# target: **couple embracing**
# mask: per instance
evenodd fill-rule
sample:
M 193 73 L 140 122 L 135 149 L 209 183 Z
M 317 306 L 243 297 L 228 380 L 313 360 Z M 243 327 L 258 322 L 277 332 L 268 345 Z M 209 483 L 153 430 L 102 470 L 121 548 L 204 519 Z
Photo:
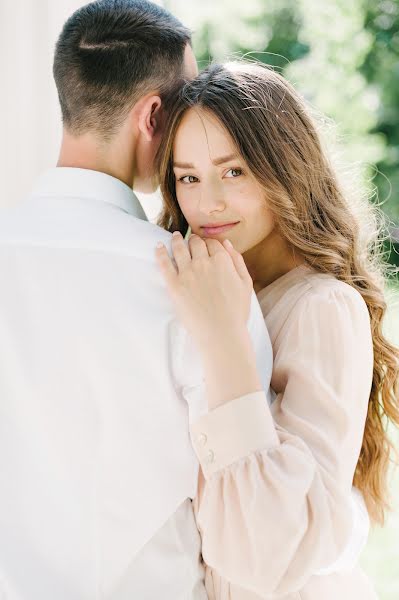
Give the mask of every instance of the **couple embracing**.
M 389 449 L 382 419 L 399 420 L 397 391 L 399 351 L 381 333 L 385 308 L 382 261 L 373 250 L 378 238 L 371 207 L 358 215 L 346 196 L 324 150 L 304 100 L 284 78 L 262 65 L 244 62 L 213 64 L 198 74 L 189 30 L 166 10 L 146 0 L 98 0 L 78 10 L 66 22 L 55 49 L 54 72 L 63 118 L 63 138 L 58 164 L 41 176 L 28 198 L 2 214 L 0 225 L 0 355 L 0 590 L 6 600 L 260 600 L 368 600 L 377 597 L 358 563 L 371 522 L 382 522 L 386 503 L 385 483 Z M 133 190 L 151 192 L 160 184 L 163 203 L 157 226 L 149 222 Z

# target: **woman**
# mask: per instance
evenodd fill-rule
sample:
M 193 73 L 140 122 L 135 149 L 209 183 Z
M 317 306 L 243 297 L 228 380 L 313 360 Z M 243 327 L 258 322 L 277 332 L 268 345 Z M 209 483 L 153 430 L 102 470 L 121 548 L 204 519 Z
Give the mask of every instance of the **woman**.
M 192 425 L 193 444 L 201 464 L 198 494 L 195 503 L 196 521 L 202 537 L 207 589 L 210 599 L 254 600 L 261 598 L 320 600 L 365 600 L 375 597 L 369 582 L 358 566 L 346 572 L 322 570 L 339 557 L 353 526 L 347 504 L 352 482 L 363 495 L 372 521 L 382 523 L 386 502 L 385 478 L 391 448 L 383 426 L 386 417 L 399 424 L 398 397 L 399 352 L 382 335 L 382 321 L 386 307 L 383 292 L 382 262 L 378 258 L 377 232 L 371 232 L 349 204 L 320 145 L 316 129 L 301 98 L 281 76 L 257 64 L 212 65 L 185 87 L 170 119 L 160 168 L 164 207 L 159 224 L 175 233 L 172 242 L 174 265 L 161 243 L 155 253 L 180 317 L 195 340 L 203 361 L 209 412 Z M 252 285 L 257 293 L 273 346 L 274 363 L 271 384 L 276 396 L 270 408 L 264 398 L 246 328 Z M 187 247 L 183 239 L 190 226 L 192 233 Z

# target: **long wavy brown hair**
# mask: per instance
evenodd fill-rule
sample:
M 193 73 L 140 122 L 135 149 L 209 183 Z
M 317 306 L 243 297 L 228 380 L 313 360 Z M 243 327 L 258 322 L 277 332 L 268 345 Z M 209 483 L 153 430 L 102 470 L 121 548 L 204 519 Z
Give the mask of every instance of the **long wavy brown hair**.
M 241 61 L 222 65 L 211 65 L 194 80 L 185 84 L 169 117 L 165 137 L 157 157 L 164 205 L 158 221 L 159 225 L 169 231 L 179 230 L 185 236 L 188 224 L 177 203 L 173 165 L 173 143 L 177 129 L 186 111 L 192 107 L 210 112 L 223 124 L 252 174 L 263 188 L 281 235 L 314 268 L 323 273 L 328 273 L 358 290 L 367 305 L 370 317 L 374 355 L 373 377 L 362 446 L 353 481 L 354 485 L 362 491 L 372 522 L 383 524 L 385 511 L 388 507 L 387 474 L 394 448 L 385 430 L 389 421 L 399 425 L 399 350 L 385 338 L 382 327 L 387 306 L 384 294 L 385 280 L 390 274 L 382 242 L 383 225 L 380 219 L 380 211 L 362 194 L 355 202 L 345 191 L 322 145 L 317 125 L 306 102 L 286 80 L 273 70 L 262 65 Z

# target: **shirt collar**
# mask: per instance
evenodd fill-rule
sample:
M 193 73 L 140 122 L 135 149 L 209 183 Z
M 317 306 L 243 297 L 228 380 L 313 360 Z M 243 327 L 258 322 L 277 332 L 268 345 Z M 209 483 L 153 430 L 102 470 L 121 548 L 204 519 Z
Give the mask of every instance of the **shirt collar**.
M 33 196 L 55 196 L 97 199 L 117 206 L 126 212 L 142 220 L 148 220 L 146 215 L 138 199 L 131 188 L 123 182 L 112 176 L 102 172 L 86 169 L 67 167 L 55 167 L 44 172 L 35 184 L 33 191 Z

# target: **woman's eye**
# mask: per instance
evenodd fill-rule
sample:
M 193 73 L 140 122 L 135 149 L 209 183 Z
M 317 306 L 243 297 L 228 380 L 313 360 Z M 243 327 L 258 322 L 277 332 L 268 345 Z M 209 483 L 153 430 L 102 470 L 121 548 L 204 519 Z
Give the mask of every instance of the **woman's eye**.
M 180 178 L 179 179 L 180 182 L 185 183 L 194 183 L 199 180 L 195 176 L 189 175 L 188 176 L 184 176 Z
M 228 177 L 234 178 L 239 176 L 243 173 L 242 169 L 238 168 L 231 168 L 233 169 L 229 169 L 229 170 L 226 174 L 227 178 Z M 229 175 L 230 174 L 232 175 Z

